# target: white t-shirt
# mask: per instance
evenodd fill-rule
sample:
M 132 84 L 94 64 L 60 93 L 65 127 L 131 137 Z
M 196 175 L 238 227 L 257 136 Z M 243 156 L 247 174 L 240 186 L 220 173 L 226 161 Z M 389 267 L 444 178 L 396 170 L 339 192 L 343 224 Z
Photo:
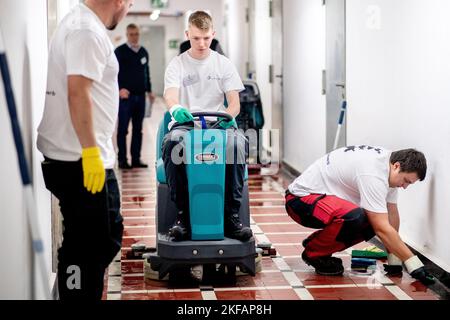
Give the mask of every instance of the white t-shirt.
M 315 193 L 320 194 L 334 195 L 351 202 L 369 211 L 380 213 L 387 213 L 387 203 L 397 203 L 397 189 L 389 187 L 388 181 L 389 175 L 389 161 L 391 152 L 382 148 L 361 145 L 345 147 L 335 150 L 319 159 L 315 162 L 301 175 L 289 185 L 289 191 L 293 194 L 300 197 Z
M 55 160 L 70 161 L 80 160 L 82 148 L 73 126 L 71 119 L 68 102 L 67 75 L 80 75 L 93 80 L 91 91 L 91 97 L 93 105 L 93 123 L 96 142 L 100 149 L 105 168 L 113 168 L 115 161 L 115 153 L 112 142 L 112 138 L 118 114 L 119 95 L 118 76 L 119 66 L 114 52 L 114 48 L 107 34 L 105 26 L 93 11 L 83 4 L 79 4 L 61 22 L 51 42 L 49 52 L 47 88 L 45 106 L 43 117 L 38 129 L 37 148 L 46 156 Z
M 179 103 L 191 112 L 209 111 L 216 112 L 222 112 L 226 110 L 224 106 L 224 93 L 231 91 L 240 91 L 244 90 L 243 84 L 235 67 L 228 58 L 210 49 L 210 55 L 206 58 L 202 60 L 193 59 L 187 51 L 180 55 L 173 58 L 169 64 L 165 72 L 165 91 L 170 88 L 178 88 L 180 97 Z M 175 122 L 173 119 L 169 125 L 169 130 Z

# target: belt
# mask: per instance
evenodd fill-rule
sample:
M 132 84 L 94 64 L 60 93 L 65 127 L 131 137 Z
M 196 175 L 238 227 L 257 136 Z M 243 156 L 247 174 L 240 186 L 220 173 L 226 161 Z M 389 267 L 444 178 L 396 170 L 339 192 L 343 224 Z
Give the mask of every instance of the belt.
M 79 160 L 75 161 L 70 161 L 58 160 L 50 158 L 44 155 L 44 158 L 45 162 L 49 163 L 53 163 L 58 164 L 56 163 L 69 165 L 72 164 L 78 164 L 82 162 L 82 161 L 81 157 Z M 106 173 L 109 173 L 114 172 L 114 169 L 105 169 Z

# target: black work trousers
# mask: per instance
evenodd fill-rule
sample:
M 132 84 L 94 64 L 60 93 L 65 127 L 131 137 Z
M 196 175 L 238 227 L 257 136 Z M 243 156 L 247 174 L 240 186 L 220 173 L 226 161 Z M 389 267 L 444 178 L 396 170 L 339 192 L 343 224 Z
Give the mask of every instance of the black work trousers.
M 107 169 L 105 185 L 102 191 L 94 195 L 86 190 L 83 184 L 83 176 L 81 160 L 75 162 L 59 161 L 47 158 L 42 163 L 43 175 L 47 189 L 58 199 L 63 219 L 63 240 L 62 245 L 58 252 L 58 268 L 57 277 L 60 300 L 86 299 L 95 300 L 101 299 L 103 291 L 104 272 L 121 248 L 123 229 L 123 219 L 120 213 L 120 194 L 117 181 L 113 169 Z

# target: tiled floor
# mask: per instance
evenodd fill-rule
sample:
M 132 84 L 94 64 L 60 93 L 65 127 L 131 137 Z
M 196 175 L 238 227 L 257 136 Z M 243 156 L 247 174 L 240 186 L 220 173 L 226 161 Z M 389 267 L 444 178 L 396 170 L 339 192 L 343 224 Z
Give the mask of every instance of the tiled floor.
M 306 265 L 300 258 L 302 250 L 301 241 L 314 230 L 298 225 L 288 217 L 284 209 L 283 192 L 290 181 L 281 174 L 271 175 L 250 175 L 249 180 L 251 223 L 257 242 L 271 242 L 278 252 L 275 257 L 262 257 L 262 271 L 255 276 L 238 276 L 235 284 L 203 287 L 197 284 L 175 286 L 164 281 L 145 280 L 143 272 L 143 260 L 130 260 L 125 257 L 133 243 L 142 243 L 155 248 L 155 196 L 154 143 L 156 135 L 156 124 L 162 117 L 163 107 L 160 100 L 156 105 L 151 119 L 145 119 L 143 159 L 150 164 L 149 169 L 136 169 L 125 171 L 117 171 L 122 193 L 122 212 L 125 227 L 122 252 L 109 267 L 108 276 L 105 280 L 105 299 L 139 300 L 166 299 L 225 300 L 229 299 L 238 300 L 298 300 L 386 300 L 439 299 L 438 295 L 404 273 L 402 278 L 387 278 L 382 271 L 382 261 L 378 261 L 377 270 L 373 276 L 354 275 L 350 269 L 350 256 L 351 248 L 335 255 L 343 259 L 345 274 L 341 277 L 328 277 L 317 275 L 311 267 Z M 354 248 L 363 248 L 373 244 L 361 243 Z

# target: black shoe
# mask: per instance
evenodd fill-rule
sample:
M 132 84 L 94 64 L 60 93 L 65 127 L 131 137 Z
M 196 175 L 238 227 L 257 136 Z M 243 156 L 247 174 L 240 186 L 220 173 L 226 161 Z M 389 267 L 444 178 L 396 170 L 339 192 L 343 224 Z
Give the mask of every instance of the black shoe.
M 321 275 L 330 276 L 334 276 L 343 275 L 344 269 L 342 263 L 342 259 L 330 256 L 311 259 L 306 256 L 304 251 L 302 254 L 302 259 L 309 265 L 314 267 L 317 274 Z
M 174 238 L 175 241 L 181 241 L 187 239 L 188 233 L 188 231 L 184 223 L 180 214 L 179 214 L 175 223 L 169 230 L 169 235 Z
M 125 161 L 119 161 L 119 165 L 118 165 L 120 169 L 131 169 L 132 167 Z
M 226 237 L 236 239 L 242 241 L 246 241 L 250 239 L 253 235 L 252 229 L 248 227 L 244 227 L 242 223 L 240 221 L 239 215 L 237 214 L 232 214 L 225 222 L 225 235 Z
M 148 165 L 144 163 L 143 163 L 140 161 L 136 162 L 133 162 L 132 165 L 133 168 L 148 168 Z
M 302 245 L 305 249 L 307 245 L 307 244 L 312 240 L 308 238 L 307 238 L 302 241 Z

